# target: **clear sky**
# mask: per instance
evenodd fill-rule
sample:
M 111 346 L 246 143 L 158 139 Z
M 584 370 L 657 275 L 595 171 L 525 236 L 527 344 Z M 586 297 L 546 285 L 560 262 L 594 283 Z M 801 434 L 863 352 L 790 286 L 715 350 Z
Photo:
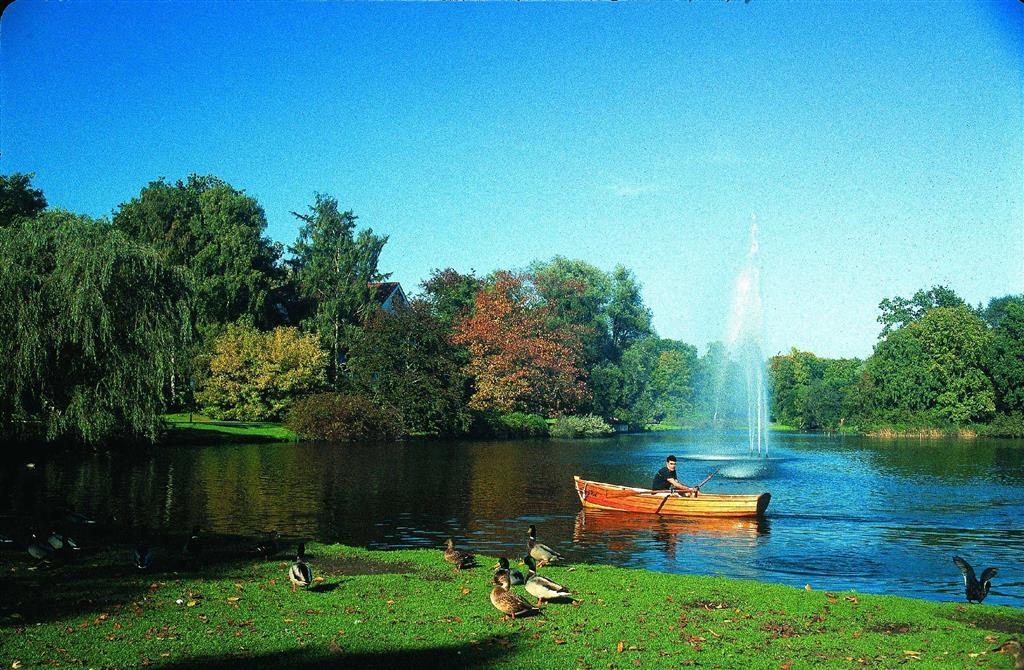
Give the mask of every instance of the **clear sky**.
M 767 353 L 798 348 L 826 356 L 867 356 L 876 340 L 879 300 L 946 283 L 973 304 L 1024 289 L 1024 5 L 1018 2 L 839 2 L 541 3 L 111 2 L 17 0 L 0 20 L 0 173 L 32 171 L 51 205 L 104 217 L 153 179 L 212 173 L 257 198 L 267 212 L 269 236 L 288 245 L 298 232 L 291 210 L 303 210 L 317 191 L 330 193 L 375 231 L 390 235 L 380 266 L 413 293 L 434 267 L 484 273 L 562 254 L 611 270 L 619 262 L 637 273 L 659 334 L 698 345 L 724 337 L 732 287 L 746 255 L 752 214 L 759 225 Z

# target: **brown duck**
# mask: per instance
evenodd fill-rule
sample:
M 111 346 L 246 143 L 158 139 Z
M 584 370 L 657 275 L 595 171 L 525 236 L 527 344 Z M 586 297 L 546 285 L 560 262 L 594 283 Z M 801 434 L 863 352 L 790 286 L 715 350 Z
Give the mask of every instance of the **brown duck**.
M 539 613 L 538 609 L 510 589 L 510 580 L 507 572 L 498 572 L 494 578 L 495 585 L 490 594 L 490 600 L 494 607 L 505 614 L 502 620 L 507 620 L 510 616 L 513 620 L 518 616 L 524 616 Z
M 475 557 L 473 554 L 455 549 L 453 539 L 449 538 L 444 553 L 444 559 L 455 567 L 456 572 L 464 569 L 474 567 L 477 565 Z
M 1014 670 L 1024 670 L 1024 651 L 1020 642 L 1016 640 L 1009 640 L 995 650 L 999 653 L 1011 654 L 1015 661 Z

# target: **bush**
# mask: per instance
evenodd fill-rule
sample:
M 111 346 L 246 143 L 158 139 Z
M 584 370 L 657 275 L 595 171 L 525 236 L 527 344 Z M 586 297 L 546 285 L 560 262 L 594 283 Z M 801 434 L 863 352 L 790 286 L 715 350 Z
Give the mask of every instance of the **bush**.
M 1000 413 L 996 415 L 992 422 L 985 426 L 979 428 L 979 434 L 986 437 L 995 437 L 1024 438 L 1024 413 L 1016 412 L 1007 414 Z
M 275 421 L 280 419 L 296 399 L 320 388 L 325 384 L 326 354 L 320 347 L 316 335 L 300 333 L 297 328 L 281 327 L 264 333 L 244 324 L 232 324 L 214 343 L 214 351 L 209 363 L 209 373 L 195 397 L 205 415 L 215 419 L 247 421 Z
M 362 396 L 333 393 L 320 393 L 299 399 L 286 417 L 285 426 L 304 439 L 322 441 L 395 440 L 401 438 L 405 434 L 404 424 L 400 413 L 393 409 L 376 405 Z
M 548 425 L 546 420 L 542 415 L 517 412 L 503 414 L 492 411 L 474 413 L 471 429 L 472 434 L 479 436 L 498 437 L 508 438 L 513 437 L 546 437 L 548 433 Z
M 580 415 L 578 416 L 566 416 L 559 418 L 551 428 L 551 435 L 555 437 L 572 439 L 584 437 L 598 437 L 613 434 L 613 428 L 600 417 L 595 415 Z

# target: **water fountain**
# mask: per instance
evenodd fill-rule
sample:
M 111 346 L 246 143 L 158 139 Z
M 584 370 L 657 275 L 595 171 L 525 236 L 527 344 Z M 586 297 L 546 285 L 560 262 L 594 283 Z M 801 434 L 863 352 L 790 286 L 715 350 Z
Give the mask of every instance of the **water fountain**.
M 758 232 L 756 218 L 752 217 L 749 248 L 745 262 L 737 278 L 727 329 L 726 346 L 731 358 L 736 357 L 743 370 L 746 396 L 748 444 L 750 455 L 768 456 L 768 404 L 764 358 L 762 349 L 763 329 Z
M 769 439 L 768 388 L 765 359 L 763 353 L 763 322 L 758 230 L 757 222 L 753 219 L 750 231 L 750 240 L 747 255 L 736 278 L 723 346 L 715 350 L 718 368 L 714 373 L 711 424 L 714 431 L 709 437 L 708 451 L 702 455 L 690 457 L 696 460 L 709 460 L 721 462 L 720 475 L 732 479 L 749 479 L 767 476 L 778 459 L 769 458 Z M 746 429 L 746 453 L 740 453 L 742 441 L 737 440 L 737 429 Z

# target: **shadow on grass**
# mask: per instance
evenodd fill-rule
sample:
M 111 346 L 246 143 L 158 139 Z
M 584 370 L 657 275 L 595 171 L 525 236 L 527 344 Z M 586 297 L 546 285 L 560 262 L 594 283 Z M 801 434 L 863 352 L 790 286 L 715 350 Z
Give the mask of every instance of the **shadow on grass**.
M 72 561 L 41 567 L 24 550 L 0 551 L 0 574 L 4 575 L 0 589 L 0 629 L 71 619 L 131 606 L 151 592 L 151 584 L 160 583 L 165 585 L 176 581 L 236 579 L 239 574 L 250 574 L 254 565 L 266 565 L 268 572 L 276 572 L 283 588 L 288 588 L 287 567 L 293 560 L 284 550 L 264 562 L 255 553 L 252 538 L 232 536 L 204 536 L 204 551 L 198 559 L 185 558 L 181 552 L 183 541 L 180 537 L 164 538 L 153 542 L 153 563 L 148 570 L 138 570 L 133 563 L 134 557 L 130 544 L 83 552 Z M 412 564 L 396 566 L 371 559 L 353 561 L 348 572 L 321 571 L 317 561 L 312 562 L 314 573 L 329 578 L 309 590 L 326 593 L 338 588 L 340 580 L 330 577 L 342 575 L 414 572 Z
M 260 655 L 227 657 L 219 656 L 198 656 L 156 666 L 169 669 L 198 668 L 220 670 L 250 668 L 261 669 L 286 668 L 298 670 L 306 670 L 335 668 L 349 670 L 363 669 L 376 670 L 399 668 L 404 670 L 438 668 L 478 668 L 487 667 L 514 651 L 514 646 L 508 638 L 492 637 L 473 645 L 439 646 L 419 649 L 399 650 L 376 653 L 346 653 L 341 647 L 334 650 L 298 649 Z

